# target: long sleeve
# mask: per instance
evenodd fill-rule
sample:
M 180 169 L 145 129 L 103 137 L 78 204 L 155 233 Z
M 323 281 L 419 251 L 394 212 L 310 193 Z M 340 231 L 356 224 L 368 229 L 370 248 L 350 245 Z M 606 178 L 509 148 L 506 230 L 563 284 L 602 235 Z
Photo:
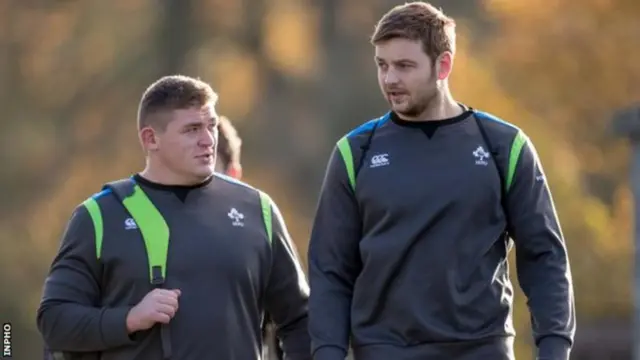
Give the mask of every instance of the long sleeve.
M 519 281 L 524 292 L 528 299 L 533 332 L 538 349 L 538 360 L 568 360 L 575 333 L 575 319 L 574 296 L 569 259 L 550 190 L 546 182 L 543 168 L 533 145 L 525 135 L 520 132 L 519 137 L 523 145 L 513 173 L 513 181 L 507 197 L 508 214 L 510 225 L 509 229 L 516 246 L 516 262 Z
M 354 284 L 361 268 L 358 246 L 361 234 L 361 222 L 359 212 L 353 191 L 348 182 L 346 166 L 336 148 L 331 155 L 322 186 L 317 210 L 312 229 L 308 255 L 311 291 L 310 300 L 310 333 L 312 341 L 312 350 L 315 360 L 344 360 L 348 351 L 350 330 L 350 311 Z
M 298 253 L 291 239 L 283 218 L 277 206 L 272 202 L 272 212 L 273 234 L 272 241 L 273 253 L 272 268 L 267 289 L 265 302 L 266 308 L 276 326 L 276 335 L 282 342 L 282 348 L 286 358 L 292 360 L 311 360 L 310 343 L 308 331 L 308 306 L 309 286 L 305 275 L 300 264 Z
M 130 307 L 112 308 L 98 308 L 100 299 L 100 265 L 96 256 L 95 238 L 93 224 L 85 206 L 79 206 L 74 212 L 65 229 L 58 254 L 54 259 L 44 285 L 42 298 L 37 314 L 37 326 L 49 348 L 54 351 L 83 352 L 101 351 L 131 343 L 126 327 L 126 317 Z

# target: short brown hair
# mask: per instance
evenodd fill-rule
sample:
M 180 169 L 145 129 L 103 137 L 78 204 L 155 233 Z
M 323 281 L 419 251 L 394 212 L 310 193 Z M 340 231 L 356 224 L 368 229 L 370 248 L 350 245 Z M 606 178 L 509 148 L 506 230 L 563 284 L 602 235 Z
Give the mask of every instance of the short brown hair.
M 424 2 L 411 2 L 403 5 L 399 5 L 393 8 L 380 19 L 371 38 L 371 44 L 375 44 L 395 38 L 403 38 L 415 41 L 420 41 L 426 54 L 433 60 L 446 51 L 453 53 L 455 52 L 455 21 L 451 18 L 447 16 L 440 10 L 428 3 Z
M 220 115 L 218 128 L 219 130 L 219 135 L 217 149 L 218 160 L 220 161 L 226 171 L 231 164 L 240 164 L 240 159 L 241 147 L 242 141 L 236 129 L 228 118 Z
M 149 86 L 143 94 L 138 109 L 138 130 L 150 125 L 159 130 L 164 130 L 167 124 L 166 117 L 158 117 L 154 116 L 158 113 L 194 107 L 202 107 L 208 104 L 216 104 L 218 97 L 210 85 L 198 79 L 180 75 L 173 75 L 160 78 Z

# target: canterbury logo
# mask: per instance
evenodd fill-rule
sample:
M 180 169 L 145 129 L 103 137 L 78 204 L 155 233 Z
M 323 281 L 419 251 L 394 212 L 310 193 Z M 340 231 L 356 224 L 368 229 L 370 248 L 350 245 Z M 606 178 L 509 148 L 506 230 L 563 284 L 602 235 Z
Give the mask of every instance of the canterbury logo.
M 371 168 L 389 165 L 389 161 L 387 152 L 383 154 L 379 154 L 375 155 L 371 158 L 370 165 Z

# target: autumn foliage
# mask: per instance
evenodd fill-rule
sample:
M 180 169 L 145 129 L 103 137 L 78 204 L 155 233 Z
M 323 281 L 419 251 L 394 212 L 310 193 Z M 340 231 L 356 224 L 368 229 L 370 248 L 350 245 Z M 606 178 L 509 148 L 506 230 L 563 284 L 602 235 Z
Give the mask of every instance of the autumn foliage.
M 339 135 L 386 110 L 375 84 L 373 54 L 368 38 L 375 22 L 396 1 L 286 1 L 237 1 L 199 0 L 159 3 L 151 0 L 65 1 L 34 5 L 22 0 L 0 1 L 0 107 L 3 113 L 0 129 L 0 145 L 3 167 L 0 183 L 5 189 L 0 207 L 0 272 L 0 320 L 13 322 L 16 333 L 15 352 L 34 359 L 40 355 L 34 317 L 44 276 L 58 246 L 59 236 L 74 206 L 110 180 L 131 174 L 143 166 L 135 132 L 135 112 L 139 96 L 149 82 L 166 73 L 187 73 L 211 82 L 220 94 L 220 111 L 234 120 L 244 140 L 243 160 L 247 181 L 268 191 L 281 208 L 302 256 L 306 254 L 310 222 L 328 154 Z M 640 3 L 636 0 L 487 0 L 475 3 L 468 1 L 442 1 L 437 4 L 469 16 L 459 18 L 458 50 L 451 87 L 455 96 L 469 105 L 486 110 L 524 129 L 536 144 L 549 179 L 569 249 L 575 284 L 579 326 L 598 318 L 629 317 L 632 304 L 632 198 L 628 184 L 629 147 L 625 141 L 613 137 L 609 129 L 612 112 L 640 101 Z M 518 360 L 531 358 L 529 317 L 522 292 L 517 292 Z

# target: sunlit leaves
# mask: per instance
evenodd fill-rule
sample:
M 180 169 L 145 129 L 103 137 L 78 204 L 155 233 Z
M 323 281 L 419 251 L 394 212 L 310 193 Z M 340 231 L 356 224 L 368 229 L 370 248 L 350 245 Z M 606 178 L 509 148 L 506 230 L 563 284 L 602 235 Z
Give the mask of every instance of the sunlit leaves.
M 608 129 L 612 113 L 619 108 L 635 103 L 640 99 L 640 31 L 640 3 L 633 0 L 590 0 L 580 1 L 558 0 L 543 2 L 528 0 L 487 0 L 487 11 L 496 22 L 496 32 L 486 39 L 488 52 L 497 76 L 512 98 L 537 115 L 536 121 L 541 131 L 537 137 L 537 144 L 547 156 L 552 187 L 571 256 L 578 310 L 585 319 L 612 313 L 615 306 L 620 314 L 628 312 L 631 304 L 632 232 L 631 194 L 628 185 L 628 148 L 611 137 Z
M 312 75 L 318 54 L 318 44 L 315 26 L 317 19 L 312 12 L 306 11 L 303 5 L 295 2 L 281 1 L 276 1 L 265 14 L 263 26 L 267 53 L 270 59 L 278 70 L 285 74 L 303 77 Z

